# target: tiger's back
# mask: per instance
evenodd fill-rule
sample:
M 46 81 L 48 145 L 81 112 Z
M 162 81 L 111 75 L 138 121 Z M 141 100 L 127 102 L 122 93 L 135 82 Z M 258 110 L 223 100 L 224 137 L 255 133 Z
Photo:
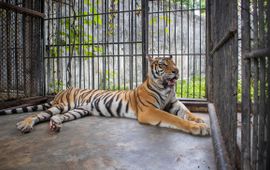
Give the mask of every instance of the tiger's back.
M 118 91 L 100 90 L 81 89 L 77 88 L 69 88 L 59 93 L 54 99 L 51 106 L 58 108 L 63 113 L 67 112 L 67 111 L 79 108 L 80 109 L 84 109 L 90 111 L 91 115 L 107 117 L 117 117 L 136 118 L 137 109 L 136 106 L 137 104 L 135 94 L 136 94 L 135 90 L 122 90 Z

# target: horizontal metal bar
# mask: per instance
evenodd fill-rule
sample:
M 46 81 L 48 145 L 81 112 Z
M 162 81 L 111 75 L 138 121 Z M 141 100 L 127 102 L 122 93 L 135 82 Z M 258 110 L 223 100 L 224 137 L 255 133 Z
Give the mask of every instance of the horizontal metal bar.
M 104 15 L 114 14 L 123 13 L 128 13 L 132 12 L 130 13 L 134 12 L 133 13 L 137 12 L 141 12 L 141 10 L 125 10 L 121 11 L 114 11 L 108 12 L 94 13 L 90 13 L 81 15 L 69 16 L 63 16 L 59 17 L 47 18 L 44 20 L 52 20 L 63 19 L 67 19 L 77 17 L 87 17 L 91 16 Z
M 3 2 L 0 2 L 0 8 L 7 9 L 5 10 L 10 10 L 23 14 L 30 15 L 36 17 L 44 18 L 45 16 L 45 14 L 37 11 L 22 7 L 17 6 Z
M 217 169 L 222 170 L 231 170 L 232 168 L 225 145 L 225 144 L 222 137 L 219 122 L 216 113 L 215 108 L 213 103 L 209 103 L 208 105 L 208 109 L 210 118 L 211 126 L 211 133 L 214 149 L 216 159 L 217 163 Z
M 81 46 L 86 45 L 84 46 L 99 45 L 108 45 L 112 44 L 110 45 L 125 44 L 129 44 L 142 43 L 142 41 L 129 41 L 125 42 L 104 42 L 88 43 L 72 44 L 54 44 L 46 45 L 46 47 L 59 47 L 63 46 L 61 47 L 66 46 Z
M 150 53 L 147 55 L 158 56 L 165 56 L 163 55 L 167 56 L 172 55 L 174 56 L 179 55 L 204 55 L 207 53 L 166 53 L 162 54 L 164 53 L 154 54 Z
M 229 40 L 233 37 L 234 37 L 235 33 L 237 33 L 237 29 L 233 29 L 235 30 L 232 30 L 228 32 L 227 33 L 217 44 L 213 49 L 212 51 L 211 49 L 210 56 L 211 56 L 218 50 Z
M 134 54 L 130 55 L 126 54 L 124 55 L 118 54 L 114 54 L 116 55 L 103 55 L 87 56 L 83 56 L 85 55 L 79 56 L 65 56 L 49 57 L 43 57 L 46 59 L 52 59 L 67 58 L 87 58 L 91 59 L 94 58 L 109 57 L 119 57 L 117 56 L 122 57 L 131 57 L 138 56 L 142 56 L 142 54 Z
M 117 57 L 115 56 L 123 57 L 127 57 L 138 56 L 142 56 L 142 54 L 137 54 L 127 55 L 129 54 L 121 55 L 116 54 L 114 55 L 96 55 L 93 57 Z M 88 57 L 92 58 L 89 56 L 59 56 L 55 57 L 43 57 L 46 58 L 50 59 L 57 58 L 67 58 L 71 57 L 76 58 L 90 58 Z M 198 55 L 200 54 L 195 54 L 189 53 L 191 54 L 177 54 L 174 56 L 189 55 Z
M 196 8 L 194 9 L 183 9 L 173 10 L 169 11 L 171 10 L 163 11 L 152 11 L 147 13 L 149 14 L 153 14 L 168 13 L 181 12 L 185 12 L 190 11 L 192 12 L 195 11 L 199 10 L 198 11 L 202 10 L 202 11 L 207 9 L 203 8 Z
M 257 49 L 253 50 L 248 53 L 247 52 L 244 56 L 245 59 L 255 58 L 264 57 L 270 57 L 270 47 L 262 49 Z

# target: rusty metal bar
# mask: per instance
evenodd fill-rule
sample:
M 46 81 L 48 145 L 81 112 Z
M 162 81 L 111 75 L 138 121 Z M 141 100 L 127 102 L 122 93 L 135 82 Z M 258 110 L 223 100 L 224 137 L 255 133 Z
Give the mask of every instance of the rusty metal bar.
M 36 17 L 44 18 L 45 16 L 45 14 L 37 11 L 22 7 L 17 6 L 3 2 L 0 1 L 0 8 L 6 9 L 7 10 L 11 10 L 18 13 L 29 15 Z
M 241 22 L 242 44 L 242 117 L 242 122 L 241 135 L 242 133 L 241 140 L 241 169 L 249 170 L 251 169 L 251 165 L 250 158 L 251 151 L 250 147 L 251 145 L 250 122 L 251 105 L 250 100 L 250 60 L 244 60 L 244 54 L 250 51 L 250 18 L 249 9 L 250 11 L 249 4 L 249 0 L 242 0 L 241 3 L 242 8 L 241 13 L 242 20 Z
M 220 128 L 219 121 L 217 117 L 217 114 L 213 103 L 209 103 L 208 105 L 208 109 L 210 118 L 211 126 L 211 133 L 213 144 L 216 160 L 217 165 L 217 169 L 222 170 L 229 170 L 233 169 L 231 165 L 230 161 L 225 145 Z
M 270 47 L 267 48 L 259 49 L 257 49 L 253 50 L 248 53 L 244 54 L 244 56 L 246 59 L 253 58 L 257 58 L 268 57 L 269 59 L 270 55 Z
M 217 51 L 228 41 L 232 38 L 233 38 L 236 33 L 237 33 L 237 29 L 232 29 L 234 30 L 231 30 L 225 34 L 225 36 L 219 41 L 215 47 L 211 50 L 210 55 L 211 56 Z
M 142 10 L 142 68 L 143 68 L 142 72 L 143 80 L 145 80 L 147 75 L 148 69 L 147 59 L 148 47 L 148 15 L 148 0 L 141 0 Z

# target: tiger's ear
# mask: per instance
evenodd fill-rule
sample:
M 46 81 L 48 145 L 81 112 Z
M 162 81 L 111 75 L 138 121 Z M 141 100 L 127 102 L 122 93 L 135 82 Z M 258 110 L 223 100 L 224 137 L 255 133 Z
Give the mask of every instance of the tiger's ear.
M 155 60 L 154 59 L 151 55 L 147 55 L 147 58 L 150 63 L 151 63 Z
M 169 55 L 169 57 L 171 60 L 173 56 L 171 55 Z

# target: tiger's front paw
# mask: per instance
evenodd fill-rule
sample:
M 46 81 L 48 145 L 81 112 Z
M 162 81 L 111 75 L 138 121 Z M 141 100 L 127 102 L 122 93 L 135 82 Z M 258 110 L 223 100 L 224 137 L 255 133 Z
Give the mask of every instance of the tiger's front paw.
M 208 124 L 204 123 L 191 123 L 190 130 L 190 132 L 194 135 L 198 135 L 205 136 L 210 135 L 210 128 Z
M 205 123 L 205 122 L 202 118 L 195 116 L 191 115 L 193 116 L 189 116 L 188 120 L 191 121 L 193 121 L 199 123 Z
M 56 132 L 60 132 L 62 126 L 62 122 L 60 121 L 56 118 L 52 117 L 50 121 L 49 127 L 51 131 Z
M 205 123 L 205 122 L 202 118 L 198 117 L 195 117 L 193 121 L 197 122 L 198 123 Z
M 34 125 L 34 121 L 32 117 L 29 117 L 25 119 L 24 120 L 17 123 L 16 125 L 18 130 L 19 130 L 23 133 L 27 133 L 31 131 L 32 130 Z

